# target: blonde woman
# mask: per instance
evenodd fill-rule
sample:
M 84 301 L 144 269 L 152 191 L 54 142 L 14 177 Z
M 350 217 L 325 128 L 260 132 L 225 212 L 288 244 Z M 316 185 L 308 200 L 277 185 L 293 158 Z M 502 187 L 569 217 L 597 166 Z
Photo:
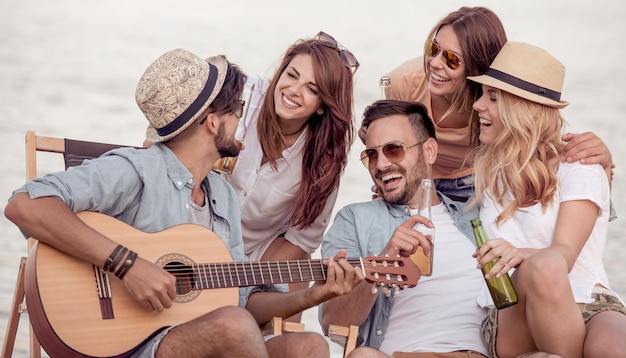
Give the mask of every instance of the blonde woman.
M 520 301 L 516 305 L 500 310 L 491 310 L 483 326 L 483 335 L 494 357 L 516 357 L 527 352 L 542 351 L 566 357 L 622 357 L 626 355 L 626 311 L 623 301 L 610 288 L 602 261 L 607 231 L 610 201 L 610 168 L 605 169 L 600 165 L 583 165 L 579 162 L 563 163 L 558 160 L 566 147 L 561 138 L 565 123 L 559 110 L 569 104 L 560 99 L 565 70 L 563 65 L 544 50 L 520 42 L 508 42 L 499 53 L 485 75 L 468 78 L 482 85 L 483 94 L 473 106 L 478 113 L 479 143 L 474 161 L 476 195 L 481 205 L 481 218 L 491 238 L 476 254 L 480 266 L 499 256 L 497 264 L 486 276 L 501 275 L 514 268 L 511 277 Z M 482 305 L 489 305 L 488 294 L 484 294 Z

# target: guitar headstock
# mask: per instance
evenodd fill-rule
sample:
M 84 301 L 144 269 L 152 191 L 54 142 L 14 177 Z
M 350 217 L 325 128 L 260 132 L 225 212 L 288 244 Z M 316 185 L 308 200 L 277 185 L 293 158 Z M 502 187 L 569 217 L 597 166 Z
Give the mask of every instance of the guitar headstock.
M 365 271 L 365 280 L 378 286 L 390 289 L 395 288 L 402 289 L 416 286 L 421 274 L 420 270 L 410 258 L 404 257 L 372 256 L 368 256 L 363 259 L 363 267 Z

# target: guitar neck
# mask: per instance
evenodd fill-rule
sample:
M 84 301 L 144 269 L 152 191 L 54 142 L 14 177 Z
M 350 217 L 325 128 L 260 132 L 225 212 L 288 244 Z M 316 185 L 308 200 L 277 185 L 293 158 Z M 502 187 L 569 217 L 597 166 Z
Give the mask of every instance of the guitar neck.
M 190 265 L 193 272 L 193 287 L 197 289 L 207 289 L 233 287 L 253 286 L 284 283 L 299 282 L 326 281 L 326 269 L 322 259 L 318 260 L 297 260 L 242 262 L 228 262 Z M 361 266 L 361 259 L 347 259 L 352 266 Z M 190 266 L 180 269 L 187 272 L 180 272 L 183 276 L 189 273 Z M 175 272 L 170 268 L 169 272 L 177 276 Z

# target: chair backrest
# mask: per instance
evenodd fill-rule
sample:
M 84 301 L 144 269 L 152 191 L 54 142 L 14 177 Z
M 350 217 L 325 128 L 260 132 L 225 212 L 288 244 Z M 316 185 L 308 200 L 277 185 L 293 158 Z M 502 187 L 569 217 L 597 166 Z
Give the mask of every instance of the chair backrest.
M 37 151 L 42 152 L 59 153 L 64 154 L 65 152 L 64 140 L 61 138 L 39 136 L 38 137 L 34 131 L 27 131 L 25 141 L 26 146 L 25 150 L 26 158 L 26 180 L 30 180 L 35 178 L 38 176 L 37 171 Z
M 70 167 L 79 165 L 86 159 L 96 158 L 108 151 L 116 148 L 123 147 L 124 145 L 105 143 L 85 141 L 63 138 L 44 136 L 37 136 L 34 131 L 28 131 L 26 135 L 26 172 L 27 180 L 35 179 L 38 175 L 37 170 L 37 152 L 41 152 L 58 153 L 63 154 L 65 169 Z

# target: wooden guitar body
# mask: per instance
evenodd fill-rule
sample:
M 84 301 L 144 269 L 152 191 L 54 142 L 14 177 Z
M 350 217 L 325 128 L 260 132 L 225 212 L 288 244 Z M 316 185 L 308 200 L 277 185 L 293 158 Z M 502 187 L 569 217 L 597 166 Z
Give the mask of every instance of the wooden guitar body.
M 53 357 L 97 357 L 124 356 L 160 328 L 187 321 L 220 307 L 238 304 L 238 287 L 231 287 L 206 290 L 194 290 L 178 296 L 172 308 L 160 313 L 149 312 L 138 305 L 123 286 L 123 282 L 113 277 L 109 280 L 114 319 L 103 319 L 100 306 L 93 266 L 73 258 L 40 242 L 33 247 L 27 263 L 25 282 L 27 304 L 30 318 L 37 336 L 47 353 Z M 83 212 L 78 215 L 93 228 L 139 254 L 143 258 L 156 263 L 163 267 L 170 262 L 223 262 L 232 261 L 229 252 L 219 237 L 205 228 L 195 225 L 180 225 L 155 234 L 147 234 L 106 215 L 89 212 Z

